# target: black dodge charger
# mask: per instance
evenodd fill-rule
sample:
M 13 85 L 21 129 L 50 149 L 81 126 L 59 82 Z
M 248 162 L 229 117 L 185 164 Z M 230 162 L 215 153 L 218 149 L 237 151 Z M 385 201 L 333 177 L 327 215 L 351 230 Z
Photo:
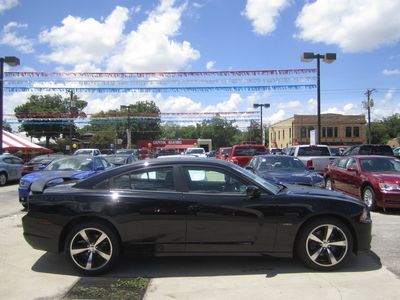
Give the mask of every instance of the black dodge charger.
M 272 184 L 244 169 L 226 161 L 201 158 L 182 157 L 141 161 L 115 168 L 74 184 L 47 186 L 45 181 L 36 185 L 29 199 L 28 212 L 23 218 L 24 237 L 33 248 L 53 252 L 65 252 L 75 267 L 84 274 L 94 275 L 108 271 L 117 261 L 122 249 L 140 250 L 152 255 L 193 254 L 204 255 L 221 254 L 232 255 L 243 254 L 254 255 L 297 256 L 309 267 L 324 271 L 332 270 L 341 266 L 350 258 L 351 254 L 369 250 L 371 239 L 371 219 L 366 206 L 359 200 L 341 193 L 310 187 Z

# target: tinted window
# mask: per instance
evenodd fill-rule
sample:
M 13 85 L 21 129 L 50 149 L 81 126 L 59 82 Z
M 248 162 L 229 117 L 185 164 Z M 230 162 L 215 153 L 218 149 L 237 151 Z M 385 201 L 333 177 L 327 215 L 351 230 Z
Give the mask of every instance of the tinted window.
M 111 189 L 118 189 L 141 190 L 152 190 L 159 191 L 174 190 L 173 170 L 169 167 L 170 168 L 162 168 L 158 169 L 146 170 L 135 171 L 131 173 L 124 174 L 116 177 L 111 180 Z
M 372 158 L 360 159 L 360 161 L 361 167 L 364 172 L 374 172 L 378 171 L 380 172 L 384 171 L 395 172 L 400 172 L 400 161 L 396 159 L 387 158 L 381 157 L 383 158 Z
M 298 156 L 330 156 L 330 153 L 328 147 L 324 147 L 315 146 L 311 147 L 300 147 L 298 151 Z
M 391 147 L 387 145 L 364 145 L 360 147 L 359 154 L 362 155 L 384 155 L 391 156 L 393 155 L 393 151 Z
M 233 156 L 251 156 L 265 154 L 266 152 L 266 148 L 262 147 L 236 147 L 235 151 L 233 154 Z
M 184 171 L 189 191 L 197 192 L 212 193 L 234 193 L 245 194 L 247 185 L 239 179 L 232 175 L 219 170 L 214 169 L 206 167 L 185 167 Z
M 337 164 L 338 167 L 341 168 L 346 168 L 347 162 L 348 162 L 348 158 L 343 158 L 345 159 L 340 159 Z
M 276 157 L 264 157 L 262 158 L 258 168 L 261 171 L 278 171 L 282 170 L 289 171 L 294 171 L 298 170 L 302 171 L 306 170 L 305 166 L 300 160 L 296 158 L 279 156 L 274 156 Z

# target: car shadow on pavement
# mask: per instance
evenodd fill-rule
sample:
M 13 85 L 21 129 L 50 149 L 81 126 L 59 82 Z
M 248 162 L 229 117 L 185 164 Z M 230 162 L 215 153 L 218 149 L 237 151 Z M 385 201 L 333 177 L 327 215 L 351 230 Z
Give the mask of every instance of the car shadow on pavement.
M 302 273 L 319 272 L 306 268 L 298 259 L 284 258 L 279 258 L 266 256 L 240 257 L 227 256 L 187 257 L 142 257 L 131 254 L 126 254 L 121 257 L 118 265 L 110 272 L 105 275 L 106 277 L 119 278 L 145 277 L 150 278 L 175 277 L 217 276 L 238 275 L 249 275 L 264 274 L 267 278 L 276 276 L 280 274 Z M 31 269 L 36 272 L 56 274 L 76 276 L 81 276 L 72 266 L 65 255 L 58 255 L 50 253 L 46 253 L 35 262 Z M 362 272 L 380 269 L 382 266 L 380 259 L 374 252 L 370 251 L 357 256 L 353 255 L 350 261 L 345 267 L 338 270 L 338 272 Z

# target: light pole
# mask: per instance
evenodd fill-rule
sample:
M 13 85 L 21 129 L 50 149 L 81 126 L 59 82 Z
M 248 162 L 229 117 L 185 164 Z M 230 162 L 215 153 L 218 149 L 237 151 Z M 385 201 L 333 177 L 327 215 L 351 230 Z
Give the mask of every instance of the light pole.
M 265 145 L 265 138 L 263 130 L 263 111 L 262 109 L 263 107 L 268 108 L 270 107 L 270 104 L 268 103 L 264 103 L 266 104 L 253 104 L 253 107 L 256 108 L 260 107 L 260 121 L 261 137 L 262 145 Z
M 4 69 L 4 63 L 10 66 L 17 66 L 21 63 L 20 62 L 19 58 L 12 56 L 8 56 L 4 57 L 0 57 L 0 154 L 3 154 L 3 89 Z
M 317 129 L 317 138 L 316 140 L 317 144 L 321 144 L 321 139 L 320 141 L 321 133 L 321 121 L 320 88 L 320 59 L 322 58 L 324 62 L 329 63 L 333 63 L 336 59 L 336 53 L 316 54 L 312 52 L 304 52 L 301 57 L 301 61 L 307 62 L 311 62 L 313 59 L 317 59 L 317 118 L 318 122 Z
M 69 153 L 72 154 L 73 152 L 72 134 L 72 130 L 74 123 L 73 115 L 75 112 L 76 103 L 74 97 L 74 93 L 71 89 L 70 94 L 69 112 L 70 116 L 69 121 L 70 121 L 69 132 Z
M 120 108 L 121 110 L 125 110 L 126 109 L 128 113 L 128 119 L 127 117 L 128 122 L 127 135 L 127 149 L 131 149 L 131 136 L 130 119 L 130 109 L 131 105 L 121 105 Z

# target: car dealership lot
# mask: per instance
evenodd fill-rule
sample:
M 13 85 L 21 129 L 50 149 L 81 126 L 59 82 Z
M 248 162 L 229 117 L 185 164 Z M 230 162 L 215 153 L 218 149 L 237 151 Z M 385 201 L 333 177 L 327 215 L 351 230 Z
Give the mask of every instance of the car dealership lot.
M 303 297 L 313 299 L 322 297 L 326 299 L 371 299 L 375 298 L 388 299 L 398 299 L 398 291 L 400 287 L 400 267 L 398 262 L 400 257 L 400 234 L 397 229 L 400 223 L 400 211 L 390 211 L 386 213 L 373 213 L 373 231 L 372 252 L 353 257 L 345 268 L 333 273 L 320 273 L 305 268 L 300 262 L 290 259 L 284 259 L 257 257 L 203 257 L 143 258 L 128 256 L 122 260 L 121 264 L 105 277 L 132 277 L 139 276 L 153 278 L 146 294 L 146 299 L 163 299 L 167 298 L 184 299 L 241 299 L 245 298 L 264 299 L 297 299 Z M 0 188 L 0 211 L 2 212 L 0 220 L 0 275 L 2 279 L 0 283 L 0 299 L 60 299 L 80 277 L 72 268 L 65 257 L 34 250 L 25 242 L 22 235 L 21 218 L 25 213 L 21 209 L 17 196 L 17 185 L 10 185 Z

